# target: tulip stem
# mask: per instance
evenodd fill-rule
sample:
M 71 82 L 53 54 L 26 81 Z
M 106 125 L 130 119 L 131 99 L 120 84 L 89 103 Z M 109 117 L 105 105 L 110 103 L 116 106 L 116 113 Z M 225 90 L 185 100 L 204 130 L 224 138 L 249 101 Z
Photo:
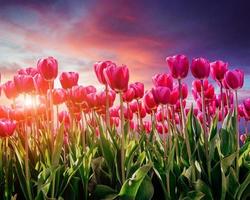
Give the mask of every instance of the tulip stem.
M 108 84 L 105 84 L 106 99 L 106 126 L 108 130 L 110 127 L 110 121 L 109 106 L 109 95 Z
M 207 163 L 207 167 L 208 173 L 209 183 L 211 183 L 211 169 L 209 157 L 208 148 L 208 136 L 206 124 L 206 114 L 205 105 L 204 88 L 204 84 L 202 79 L 201 81 L 201 88 L 202 104 L 202 112 L 203 118 L 202 122 L 203 126 L 204 136 L 205 152 Z
M 122 185 L 125 181 L 125 165 L 124 167 L 125 163 L 125 145 L 124 128 L 124 114 L 123 103 L 122 92 L 120 92 L 120 103 L 121 119 L 121 144 L 122 142 L 121 151 L 121 165 L 122 181 Z
M 223 91 L 223 86 L 221 80 L 220 82 L 220 86 L 221 100 L 221 107 L 222 119 L 224 119 L 224 104 Z
M 249 120 L 245 119 L 245 134 L 248 135 L 248 121 Z
M 32 198 L 30 187 L 30 183 L 29 168 L 29 152 L 28 135 L 28 131 L 27 124 L 28 122 L 27 117 L 25 114 L 25 119 L 24 132 L 25 148 L 25 169 L 26 185 L 29 199 L 31 200 Z M 24 100 L 26 103 L 26 97 L 27 97 L 25 93 L 24 95 Z M 26 110 L 26 105 L 25 108 Z
M 236 98 L 235 105 L 235 110 L 236 114 L 235 112 L 236 120 L 236 133 L 235 137 L 236 141 L 236 175 L 239 180 L 239 167 L 238 163 L 239 157 L 239 130 L 238 115 L 238 94 L 236 89 L 235 91 L 235 100 Z
M 51 81 L 49 81 L 50 98 L 50 108 L 51 114 L 50 112 L 51 116 L 51 130 L 52 144 L 52 148 L 54 145 L 54 134 L 53 136 L 54 132 L 53 133 L 54 125 L 54 119 L 53 104 L 53 96 L 52 92 L 53 82 Z
M 189 140 L 189 136 L 186 129 L 185 122 L 184 110 L 183 106 L 183 102 L 182 87 L 181 79 L 178 79 L 179 87 L 180 101 L 181 117 L 181 122 L 183 131 L 186 144 L 187 148 L 188 158 L 189 156 L 189 161 L 191 164 L 191 149 Z

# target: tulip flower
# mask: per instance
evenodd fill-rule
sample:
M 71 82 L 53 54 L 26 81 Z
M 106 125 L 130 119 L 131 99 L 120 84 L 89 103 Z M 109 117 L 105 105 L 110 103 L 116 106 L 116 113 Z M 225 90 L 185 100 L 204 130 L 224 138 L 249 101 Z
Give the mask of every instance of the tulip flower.
M 168 87 L 171 91 L 173 88 L 173 79 L 171 75 L 165 73 L 163 74 L 157 74 L 154 76 L 152 78 L 153 83 L 155 87 L 161 86 L 164 87 Z
M 123 93 L 123 101 L 127 103 L 131 102 L 135 97 L 135 90 L 131 87 L 129 86 L 126 92 Z
M 72 101 L 77 104 L 82 104 L 86 99 L 86 95 L 87 95 L 85 87 L 81 86 L 73 86 L 70 91 L 70 96 Z
M 56 88 L 58 89 L 53 89 L 52 93 L 53 99 L 53 101 L 54 105 L 58 105 L 64 103 L 66 100 L 66 94 L 65 90 L 61 88 Z
M 21 93 L 30 93 L 35 91 L 35 86 L 34 81 L 32 76 L 28 75 L 15 75 L 14 78 L 14 82 L 18 92 Z
M 14 99 L 18 96 L 18 92 L 16 88 L 15 83 L 12 81 L 6 81 L 8 82 L 4 83 L 2 87 L 6 97 L 9 99 Z
M 144 93 L 144 84 L 139 82 L 135 82 L 135 83 L 129 85 L 129 87 L 134 89 L 135 93 L 134 97 L 135 99 L 139 99 L 143 97 Z
M 230 89 L 234 90 L 235 94 L 235 108 L 236 116 L 238 116 L 238 97 L 237 90 L 243 87 L 244 81 L 244 72 L 238 69 L 234 69 L 236 70 L 231 70 L 226 72 L 225 77 L 226 84 Z M 236 120 L 236 137 L 237 147 L 236 152 L 237 150 L 236 159 L 240 158 L 239 157 L 239 152 L 238 154 L 239 148 L 239 129 L 238 120 Z M 237 162 L 236 164 L 236 170 L 237 178 L 239 175 L 239 166 Z
M 11 120 L 4 119 L 0 119 L 0 137 L 7 137 L 12 136 L 16 128 L 16 122 Z
M 245 143 L 247 139 L 247 134 L 242 134 L 241 136 L 240 134 L 240 139 L 243 144 L 245 144 Z
M 34 82 L 36 90 L 38 93 L 38 94 L 42 95 L 46 95 L 49 89 L 49 82 L 44 79 L 40 74 L 36 74 L 34 77 Z M 52 89 L 54 86 L 54 84 L 52 84 Z
M 150 109 L 155 109 L 157 108 L 157 104 L 154 99 L 154 95 L 153 94 L 152 89 L 148 91 L 144 94 L 143 101 L 147 108 L 148 107 Z
M 196 58 L 192 60 L 191 66 L 191 70 L 192 74 L 195 78 L 200 80 L 207 79 L 209 77 L 210 71 L 210 64 L 206 59 L 202 58 Z
M 161 87 L 156 87 L 152 89 L 152 94 L 153 92 L 154 99 L 157 104 L 161 104 L 166 105 L 168 102 L 169 104 L 170 96 L 170 89 L 166 87 L 163 87 L 159 86 Z
M 119 117 L 119 107 L 111 107 L 110 109 L 109 107 L 110 116 L 113 117 Z
M 226 63 L 220 60 L 216 61 L 215 61 L 211 63 L 210 64 L 211 75 L 213 79 L 221 83 L 221 82 L 224 78 L 225 73 L 228 71 L 228 63 Z
M 67 89 L 69 89 L 78 84 L 79 74 L 75 72 L 63 72 L 60 76 L 59 78 L 62 88 Z
M 123 65 L 118 67 L 114 66 L 110 66 L 104 69 L 104 75 L 107 82 L 110 88 L 117 92 L 117 93 L 121 92 L 125 92 L 126 91 L 128 87 L 129 75 L 128 67 L 125 65 Z
M 188 58 L 184 55 L 174 55 L 176 56 L 171 56 L 166 58 L 166 61 L 169 67 L 172 77 L 176 79 L 182 79 L 186 77 L 188 73 L 189 67 L 189 63 Z
M 33 77 L 37 74 L 38 74 L 38 72 L 37 68 L 29 67 L 27 68 L 20 69 L 16 72 L 20 75 L 29 75 Z
M 38 60 L 37 67 L 38 71 L 46 81 L 52 81 L 57 78 L 58 72 L 58 64 L 57 60 L 52 57 L 48 57 L 48 58 Z
M 237 69 L 235 70 L 231 70 L 226 72 L 225 77 L 226 84 L 230 89 L 235 90 L 242 88 L 244 83 L 244 74 L 242 70 Z
M 114 66 L 110 66 L 104 69 L 104 76 L 106 81 L 110 88 L 114 90 L 115 92 L 120 93 L 120 100 L 121 120 L 121 137 L 122 141 L 121 154 L 121 163 L 122 179 L 122 183 L 124 183 L 125 179 L 125 169 L 124 165 L 125 153 L 125 147 L 124 128 L 124 114 L 123 109 L 124 111 L 122 93 L 126 91 L 128 87 L 129 75 L 129 71 L 127 67 L 128 66 L 123 65 L 118 67 Z
M 99 82 L 100 82 L 100 83 L 105 85 L 107 83 L 104 75 L 104 69 L 110 66 L 114 66 L 114 67 L 116 66 L 115 63 L 114 63 L 110 61 L 98 61 L 100 62 L 96 62 L 94 65 L 94 70 Z

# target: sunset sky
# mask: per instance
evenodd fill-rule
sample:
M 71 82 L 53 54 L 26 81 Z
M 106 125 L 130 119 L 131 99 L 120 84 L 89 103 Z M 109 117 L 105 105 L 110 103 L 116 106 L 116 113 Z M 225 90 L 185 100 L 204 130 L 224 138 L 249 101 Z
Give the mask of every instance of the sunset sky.
M 246 95 L 250 85 L 250 9 L 248 1 L 231 1 L 227 0 L 217 1 L 190 0 L 186 1 L 154 0 L 69 0 L 14 0 L 0 0 L 0 66 L 3 83 L 7 80 L 20 68 L 36 65 L 38 59 L 49 56 L 55 57 L 59 62 L 59 71 L 78 71 L 80 75 L 80 83 L 84 85 L 98 83 L 93 71 L 93 63 L 100 60 L 111 60 L 118 64 L 127 64 L 131 72 L 130 81 L 143 81 L 148 89 L 151 85 L 151 78 L 155 73 L 168 72 L 164 57 L 175 54 L 185 54 L 190 58 L 202 56 L 212 61 L 219 59 L 229 62 L 231 69 L 236 67 L 244 69 L 246 76 L 245 86 L 240 94 L 241 98 Z

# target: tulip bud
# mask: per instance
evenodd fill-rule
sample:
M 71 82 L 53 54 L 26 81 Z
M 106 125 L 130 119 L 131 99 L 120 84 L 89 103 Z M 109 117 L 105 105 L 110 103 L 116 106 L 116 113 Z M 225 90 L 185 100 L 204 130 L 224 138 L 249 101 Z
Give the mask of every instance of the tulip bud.
M 244 83 L 244 74 L 242 70 L 237 69 L 235 70 L 231 70 L 226 72 L 225 77 L 226 85 L 231 89 L 236 90 L 242 88 Z
M 79 74 L 75 72 L 64 72 L 60 75 L 59 79 L 61 84 L 64 89 L 69 89 L 78 84 Z
M 52 81 L 57 78 L 58 72 L 58 64 L 57 60 L 52 57 L 48 57 L 48 58 L 38 60 L 37 67 L 38 71 L 46 81 Z
M 196 79 L 201 79 L 199 80 L 205 79 L 209 77 L 210 69 L 210 65 L 208 61 L 206 59 L 202 58 L 196 58 L 192 60 L 191 66 L 191 70 L 192 74 Z
M 189 63 L 188 58 L 184 55 L 174 55 L 176 56 L 171 56 L 166 58 L 166 61 L 169 67 L 172 77 L 176 79 L 182 79 L 186 77 L 188 73 L 189 67 Z

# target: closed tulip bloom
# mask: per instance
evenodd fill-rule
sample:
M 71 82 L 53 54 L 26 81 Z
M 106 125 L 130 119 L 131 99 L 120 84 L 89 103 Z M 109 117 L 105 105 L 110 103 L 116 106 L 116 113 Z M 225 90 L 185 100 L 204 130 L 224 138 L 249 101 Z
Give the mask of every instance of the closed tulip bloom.
M 98 103 L 99 103 L 98 97 L 96 93 L 89 93 L 91 94 L 87 94 L 86 98 L 88 106 L 90 107 L 88 108 L 96 109 L 98 107 Z
M 12 136 L 16 128 L 16 122 L 11 120 L 3 119 L 1 119 L 0 122 L 0 137 L 7 137 Z
M 97 91 L 95 87 L 91 85 L 87 86 L 85 88 L 87 94 L 94 93 Z
M 200 79 L 200 80 L 208 78 L 210 73 L 210 64 L 206 59 L 202 58 L 196 58 L 192 60 L 191 66 L 191 70 L 192 74 L 196 79 Z
M 68 112 L 66 111 L 62 111 L 58 113 L 58 119 L 60 123 L 64 123 L 65 125 L 69 125 L 70 121 L 70 117 Z
M 18 96 L 18 92 L 16 88 L 15 83 L 12 81 L 6 81 L 8 82 L 4 83 L 2 87 L 6 97 L 9 99 L 13 99 L 17 97 Z
M 116 66 L 115 63 L 114 63 L 110 61 L 98 61 L 100 62 L 96 62 L 94 65 L 94 70 L 99 82 L 102 84 L 106 84 L 106 79 L 105 79 L 103 70 L 109 66 Z
M 156 126 L 157 132 L 160 134 L 166 133 L 164 134 L 168 133 L 168 129 L 166 124 L 164 124 L 164 127 L 162 123 L 157 123 Z
M 169 67 L 172 77 L 176 79 L 181 79 L 185 78 L 188 74 L 189 67 L 189 63 L 188 58 L 184 55 L 174 55 L 176 56 L 171 56 L 166 58 L 166 61 Z
M 236 69 L 235 70 L 231 70 L 226 72 L 225 76 L 225 80 L 227 85 L 230 89 L 236 90 L 242 88 L 244 83 L 244 72 L 242 70 Z
M 155 101 L 154 96 L 152 92 L 152 89 L 148 91 L 144 94 L 143 101 L 147 108 L 152 109 L 156 109 L 157 107 L 157 103 Z
M 129 71 L 127 66 L 125 65 L 123 65 L 118 67 L 112 66 L 110 66 L 104 69 L 104 75 L 107 82 L 110 88 L 114 90 L 116 92 L 124 92 L 126 91 L 128 87 L 129 75 Z
M 221 82 L 223 79 L 225 74 L 228 70 L 228 63 L 226 63 L 220 60 L 216 61 L 215 61 L 211 63 L 210 64 L 211 70 L 210 68 L 211 72 L 211 75 L 214 80 Z
M 123 108 L 124 112 L 124 118 L 127 120 L 132 120 L 133 118 L 133 114 L 132 110 L 126 107 Z M 119 117 L 121 117 L 121 113 L 119 109 Z
M 99 105 L 102 105 L 105 109 L 106 105 L 106 93 L 107 92 L 103 91 L 99 93 L 98 92 L 98 97 Z M 116 95 L 116 94 L 115 92 L 111 90 L 111 91 L 108 92 L 109 99 L 108 97 L 109 103 L 109 107 L 111 107 L 114 103 Z
M 110 120 L 111 127 L 112 126 L 118 127 L 119 125 L 120 120 L 119 117 L 111 117 Z
M 38 74 L 38 72 L 37 68 L 29 67 L 27 68 L 20 69 L 16 72 L 21 75 L 29 75 L 33 77 L 37 74 Z
M 180 95 L 179 96 L 179 92 L 178 88 L 175 88 L 174 90 L 170 92 L 170 96 L 169 103 L 171 105 L 175 105 L 176 104 L 178 100 Z
M 109 107 L 110 117 L 119 117 L 119 107 L 111 107 L 110 109 Z
M 247 134 L 248 133 L 240 135 L 240 139 L 243 144 L 245 144 L 245 143 L 248 137 Z
M 201 81 L 199 80 L 195 80 L 192 82 L 192 86 L 195 91 L 199 93 L 201 93 Z M 207 79 L 205 79 L 204 81 L 203 79 L 203 84 L 204 90 L 207 90 L 209 83 Z
M 135 91 L 132 87 L 128 87 L 127 91 L 123 93 L 123 101 L 128 103 L 132 101 L 135 97 Z
M 36 74 L 34 77 L 34 82 L 36 90 L 38 93 L 38 94 L 42 95 L 46 95 L 48 90 L 49 90 L 49 85 L 48 81 L 45 80 L 40 74 Z M 53 89 L 54 85 L 54 83 L 52 86 Z
M 64 103 L 66 100 L 67 96 L 65 90 L 61 88 L 56 88 L 58 89 L 53 89 L 52 91 L 53 101 L 54 105 L 58 105 Z
M 38 60 L 37 67 L 38 71 L 46 81 L 52 81 L 57 78 L 58 72 L 58 64 L 57 60 L 52 57 L 48 57 L 48 58 Z
M 59 78 L 62 88 L 67 89 L 69 89 L 78 84 L 79 74 L 76 72 L 63 72 L 60 76 Z
M 244 100 L 243 103 L 245 115 L 249 117 L 250 115 L 250 98 L 248 98 Z
M 72 101 L 77 104 L 82 104 L 86 99 L 86 95 L 87 95 L 85 87 L 81 86 L 73 86 L 70 91 L 70 96 Z
M 182 98 L 185 99 L 188 97 L 188 88 L 187 84 L 183 83 L 182 82 L 181 90 L 182 94 Z
M 139 82 L 134 82 L 136 83 L 130 84 L 130 87 L 134 89 L 135 93 L 135 97 L 133 98 L 138 99 L 139 99 L 143 97 L 144 93 L 144 84 Z
M 129 105 L 130 108 L 133 113 L 139 112 L 138 111 L 138 103 L 135 99 L 134 101 L 132 101 Z
M 152 94 L 153 92 L 154 99 L 157 104 L 167 104 L 169 103 L 170 95 L 170 89 L 166 87 L 156 87 L 152 89 Z
M 244 109 L 244 104 L 240 104 L 239 106 L 238 104 L 238 113 L 241 118 L 245 118 L 246 116 L 244 111 L 245 107 Z
M 145 133 L 150 133 L 152 128 L 152 125 L 150 121 L 144 121 L 143 124 L 144 130 L 147 132 Z
M 171 75 L 164 73 L 162 74 L 156 74 L 156 75 L 152 77 L 152 81 L 155 87 L 161 86 L 164 87 L 168 87 L 171 91 L 173 88 L 173 79 Z
M 34 92 L 35 90 L 35 86 L 34 81 L 32 76 L 28 75 L 15 75 L 14 78 L 14 82 L 18 92 L 21 93 L 27 93 Z

